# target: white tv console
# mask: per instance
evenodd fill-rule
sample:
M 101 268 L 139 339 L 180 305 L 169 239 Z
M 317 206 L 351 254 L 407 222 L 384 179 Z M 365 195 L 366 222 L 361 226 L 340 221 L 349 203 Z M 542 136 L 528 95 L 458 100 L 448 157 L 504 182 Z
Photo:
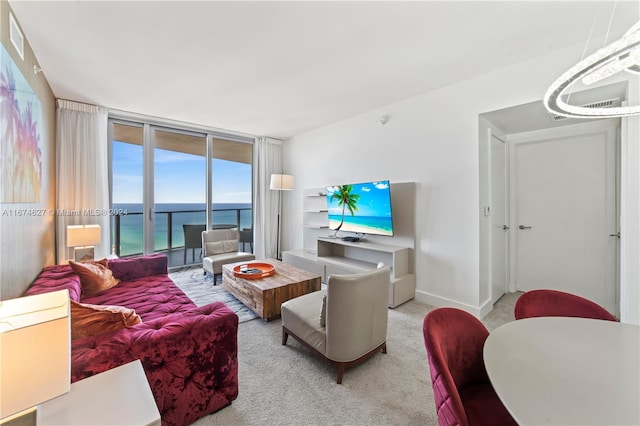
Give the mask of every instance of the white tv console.
M 413 298 L 415 293 L 416 284 L 413 269 L 413 253 L 411 248 L 375 243 L 364 240 L 357 242 L 347 242 L 338 238 L 320 237 L 317 241 L 317 254 L 304 250 L 296 250 L 286 251 L 282 254 L 284 262 L 320 275 L 324 283 L 331 274 L 349 274 L 371 270 L 376 268 L 380 261 L 391 267 L 391 282 L 389 290 L 389 306 L 393 308 Z

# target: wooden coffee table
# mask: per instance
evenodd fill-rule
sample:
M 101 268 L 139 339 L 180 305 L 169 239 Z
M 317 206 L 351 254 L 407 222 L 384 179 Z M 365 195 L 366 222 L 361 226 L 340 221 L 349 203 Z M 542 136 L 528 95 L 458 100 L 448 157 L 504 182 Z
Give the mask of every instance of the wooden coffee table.
M 280 317 L 281 311 L 281 304 L 286 301 L 305 294 L 320 290 L 322 281 L 320 276 L 284 263 L 275 259 L 265 259 L 256 262 L 273 264 L 275 268 L 275 274 L 266 278 L 256 279 L 246 279 L 236 276 L 233 272 L 234 266 L 241 264 L 252 263 L 247 261 L 223 265 L 223 274 L 222 283 L 223 287 L 267 322 Z

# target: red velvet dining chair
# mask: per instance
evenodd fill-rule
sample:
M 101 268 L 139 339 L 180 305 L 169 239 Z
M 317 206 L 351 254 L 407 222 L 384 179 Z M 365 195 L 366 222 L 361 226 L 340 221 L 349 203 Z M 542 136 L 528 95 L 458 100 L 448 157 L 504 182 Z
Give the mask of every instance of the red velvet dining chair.
M 439 426 L 473 426 L 477 425 L 498 426 L 516 424 L 496 394 L 489 380 L 483 361 L 483 345 L 489 334 L 485 326 L 471 314 L 456 308 L 438 308 L 428 313 L 424 318 L 423 331 Z
M 547 289 L 527 291 L 517 299 L 514 308 L 514 315 L 516 320 L 525 318 L 551 316 L 576 317 L 615 321 L 617 319 L 601 306 L 585 298 L 569 293 Z

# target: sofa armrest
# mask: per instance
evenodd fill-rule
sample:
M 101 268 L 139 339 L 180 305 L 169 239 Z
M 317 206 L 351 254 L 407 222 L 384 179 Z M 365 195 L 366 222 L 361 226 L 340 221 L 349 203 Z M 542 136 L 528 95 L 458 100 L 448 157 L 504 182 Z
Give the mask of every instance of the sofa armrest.
M 69 290 L 69 296 L 71 300 L 78 302 L 81 296 L 81 284 L 80 277 L 73 271 L 69 265 L 57 265 L 53 266 L 46 266 L 25 293 L 25 295 L 35 295 L 65 289 Z
M 141 360 L 164 424 L 190 424 L 203 415 L 215 411 L 238 396 L 238 374 L 237 341 L 238 316 L 223 303 L 217 302 L 185 312 L 172 314 L 116 332 L 74 340 L 72 346 L 72 382 L 137 359 Z
M 114 277 L 123 281 L 130 281 L 147 276 L 160 275 L 164 275 L 168 273 L 168 259 L 166 255 L 159 253 L 157 254 L 147 255 L 128 258 L 116 259 L 112 259 L 108 261 L 108 267 L 112 272 Z

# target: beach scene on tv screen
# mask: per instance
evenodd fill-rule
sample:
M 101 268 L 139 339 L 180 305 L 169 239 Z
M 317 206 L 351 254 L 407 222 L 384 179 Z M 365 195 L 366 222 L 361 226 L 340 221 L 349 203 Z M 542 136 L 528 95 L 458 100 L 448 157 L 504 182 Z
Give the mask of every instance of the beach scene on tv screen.
M 393 228 L 389 181 L 378 181 L 365 183 L 331 186 L 327 187 L 327 198 L 329 225 L 332 230 L 375 235 L 393 236 Z

